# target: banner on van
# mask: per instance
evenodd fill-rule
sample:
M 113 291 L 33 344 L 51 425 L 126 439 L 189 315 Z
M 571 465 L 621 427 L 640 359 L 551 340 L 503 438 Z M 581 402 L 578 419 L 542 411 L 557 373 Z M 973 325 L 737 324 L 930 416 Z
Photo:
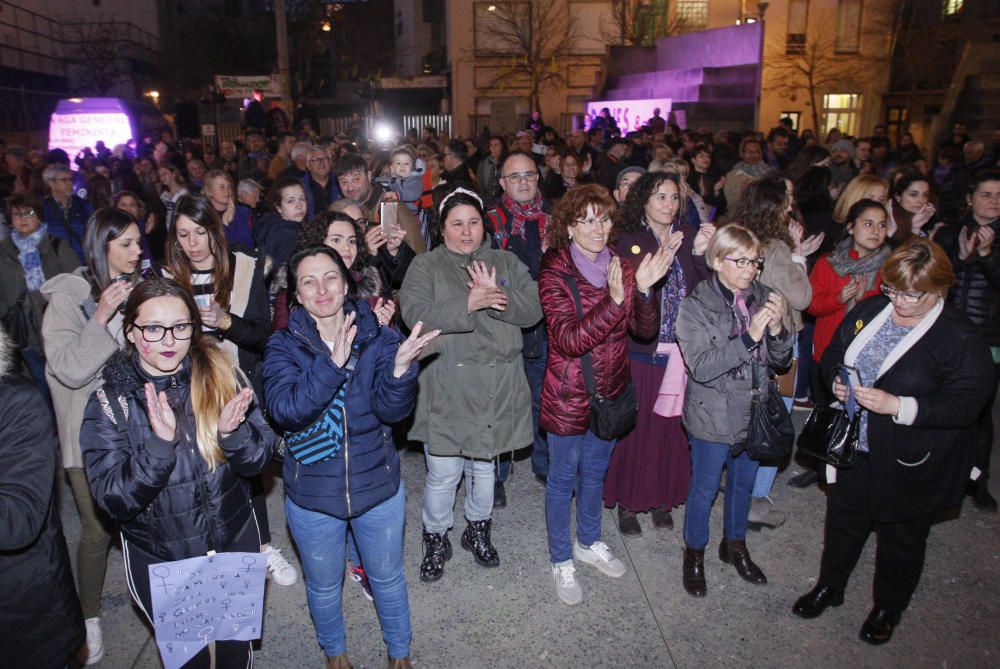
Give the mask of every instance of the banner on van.
M 276 75 L 247 76 L 241 75 L 215 75 L 215 88 L 228 99 L 237 99 L 250 98 L 255 89 L 261 89 L 267 97 L 281 97 L 280 77 Z

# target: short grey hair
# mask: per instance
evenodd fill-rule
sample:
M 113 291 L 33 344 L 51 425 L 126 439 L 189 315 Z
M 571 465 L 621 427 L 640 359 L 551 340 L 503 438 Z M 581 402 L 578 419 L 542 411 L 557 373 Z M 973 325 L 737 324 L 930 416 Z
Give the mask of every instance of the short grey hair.
M 239 181 L 237 191 L 238 196 L 248 195 L 252 193 L 254 190 L 263 191 L 262 186 L 253 179 L 246 178 Z
M 306 142 L 296 142 L 292 148 L 290 153 L 290 157 L 293 162 L 301 158 L 308 157 L 308 154 L 313 150 L 313 146 Z
M 55 163 L 47 166 L 42 173 L 43 182 L 48 183 L 56 179 L 63 174 L 72 174 L 72 172 L 69 168 L 61 164 Z

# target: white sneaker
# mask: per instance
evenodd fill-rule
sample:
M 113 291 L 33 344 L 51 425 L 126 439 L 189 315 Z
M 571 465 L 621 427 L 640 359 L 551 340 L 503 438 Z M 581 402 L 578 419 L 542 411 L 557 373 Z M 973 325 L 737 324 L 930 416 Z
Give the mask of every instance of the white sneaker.
M 600 541 L 596 541 L 589 547 L 584 547 L 575 541 L 573 548 L 573 555 L 576 559 L 593 566 L 606 575 L 615 578 L 623 576 L 627 570 L 625 565 L 611 553 L 607 545 Z
M 82 662 L 86 666 L 90 666 L 99 662 L 103 657 L 103 640 L 99 617 L 85 619 L 86 633 L 86 659 Z
M 281 550 L 276 548 L 272 545 L 269 545 L 263 552 L 267 557 L 267 577 L 272 579 L 277 585 L 284 586 L 289 586 L 295 584 L 298 579 L 298 573 L 294 566 L 287 561 L 281 554 Z
M 567 561 L 551 564 L 552 572 L 555 582 L 556 593 L 559 598 L 564 604 L 572 606 L 581 603 L 582 599 L 582 590 L 575 578 L 575 567 L 572 560 L 565 560 Z

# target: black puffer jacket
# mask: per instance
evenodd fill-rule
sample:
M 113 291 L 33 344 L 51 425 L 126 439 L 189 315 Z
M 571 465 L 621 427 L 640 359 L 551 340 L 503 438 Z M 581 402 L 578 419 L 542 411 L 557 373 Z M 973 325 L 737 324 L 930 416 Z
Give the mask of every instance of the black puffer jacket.
M 128 540 L 162 560 L 176 560 L 204 554 L 211 550 L 226 551 L 251 516 L 249 485 L 244 478 L 259 474 L 270 458 L 276 438 L 256 405 L 252 405 L 245 422 L 220 444 L 227 461 L 211 471 L 196 448 L 195 423 L 190 394 L 191 368 L 189 357 L 179 372 L 169 376 L 151 377 L 140 368 L 137 354 L 120 353 L 113 356 L 102 370 L 102 381 L 88 402 L 81 430 L 81 444 L 90 487 L 97 504 L 119 523 Z M 147 381 L 165 393 L 177 419 L 176 440 L 168 443 L 153 434 L 147 415 L 144 385 Z M 123 414 L 128 430 L 120 431 L 115 417 Z M 124 401 L 125 409 L 116 414 L 110 403 Z
M 85 641 L 85 629 L 53 491 L 57 450 L 52 438 L 52 422 L 41 396 L 31 383 L 10 374 L 11 349 L 6 336 L 0 331 L 0 400 L 0 602 L 0 665 L 7 667 L 30 667 L 40 669 L 61 669 Z
M 964 314 L 978 327 L 990 346 L 1000 346 L 1000 218 L 989 224 L 997 234 L 990 252 L 985 258 L 975 251 L 963 260 L 959 257 L 959 236 L 966 227 L 979 227 L 969 212 L 960 223 L 944 227 L 934 238 L 948 254 L 957 277 L 957 283 L 949 290 L 948 303 Z

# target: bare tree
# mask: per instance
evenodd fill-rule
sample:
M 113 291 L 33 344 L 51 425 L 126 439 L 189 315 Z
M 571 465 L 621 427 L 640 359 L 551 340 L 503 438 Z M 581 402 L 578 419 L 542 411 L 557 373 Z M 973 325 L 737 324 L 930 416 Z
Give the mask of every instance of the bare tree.
M 527 88 L 530 109 L 538 110 L 541 93 L 547 89 L 568 85 L 568 59 L 579 32 L 577 21 L 568 10 L 566 0 L 536 0 L 532 1 L 498 1 L 492 5 L 489 38 L 491 50 L 496 52 L 499 63 L 498 73 L 485 84 L 485 88 Z
M 811 28 L 804 44 L 796 44 L 794 50 L 788 49 L 783 41 L 779 45 L 772 43 L 767 50 L 765 60 L 769 82 L 764 89 L 792 99 L 804 94 L 807 99 L 815 132 L 820 133 L 820 111 L 823 94 L 836 90 L 859 90 L 889 68 L 893 14 L 892 2 L 881 8 L 865 9 L 864 22 L 858 36 L 858 50 L 847 53 L 839 53 L 836 47 L 836 37 L 827 30 L 821 31 Z
M 67 61 L 76 68 L 76 76 L 71 78 L 76 93 L 91 93 L 102 96 L 107 94 L 119 83 L 129 80 L 130 74 L 128 59 L 132 45 L 128 37 L 125 25 L 114 21 L 95 22 L 71 24 L 65 28 L 64 37 L 67 47 Z
M 608 44 L 626 46 L 652 46 L 657 38 L 679 33 L 680 25 L 676 18 L 672 22 L 669 18 L 669 4 L 667 0 L 611 0 L 610 6 L 611 22 L 601 28 L 601 36 Z

